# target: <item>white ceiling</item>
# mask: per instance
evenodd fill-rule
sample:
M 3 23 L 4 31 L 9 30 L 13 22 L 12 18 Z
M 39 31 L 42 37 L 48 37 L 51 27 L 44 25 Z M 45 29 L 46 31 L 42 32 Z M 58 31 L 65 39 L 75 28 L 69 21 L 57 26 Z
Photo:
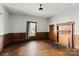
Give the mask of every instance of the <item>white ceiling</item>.
M 9 12 L 19 14 L 24 14 L 37 16 L 44 17 L 48 18 L 49 17 L 53 16 L 58 13 L 66 9 L 74 6 L 75 5 L 77 5 L 77 3 L 42 3 L 42 6 L 44 10 L 40 11 L 41 10 L 38 10 L 40 6 L 38 5 L 41 3 L 6 3 L 8 4 L 4 4 L 9 11 Z

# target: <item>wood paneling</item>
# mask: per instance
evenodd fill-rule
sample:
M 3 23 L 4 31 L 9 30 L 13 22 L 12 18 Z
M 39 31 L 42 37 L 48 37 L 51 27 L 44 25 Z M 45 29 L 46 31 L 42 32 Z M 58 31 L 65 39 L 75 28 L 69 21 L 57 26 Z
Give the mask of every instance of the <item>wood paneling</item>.
M 12 38 L 11 33 L 9 33 L 4 35 L 3 36 L 3 44 L 5 45 L 10 42 L 12 41 L 11 36 Z
M 26 39 L 26 35 L 28 34 L 24 33 L 12 33 L 12 36 L 14 40 L 19 39 Z M 37 32 L 36 34 L 36 38 L 34 39 L 48 39 L 48 32 Z
M 7 44 L 11 43 L 11 41 L 12 41 L 10 37 L 11 37 L 10 32 L 9 34 L 1 35 L 0 36 L 0 50 L 1 50 L 5 47 L 6 47 Z
M 36 34 L 36 38 L 39 39 L 48 39 L 48 32 L 37 32 Z
M 3 44 L 4 45 L 9 43 L 13 41 L 21 41 L 27 38 L 25 36 L 27 35 L 24 33 L 8 33 L 10 34 L 0 35 L 0 47 L 1 49 Z M 37 35 L 37 39 L 44 39 L 42 40 L 47 39 L 48 39 L 48 32 L 38 32 Z M 78 49 L 79 49 L 79 35 L 74 35 L 74 47 Z M 60 42 L 64 41 L 63 42 L 63 44 L 68 45 L 67 42 L 68 44 L 68 40 L 64 40 L 69 38 L 68 37 L 67 35 L 60 35 L 59 39 L 60 38 L 61 39 Z
M 0 49 L 1 51 L 3 47 L 4 49 L 7 45 L 8 46 L 9 43 L 14 42 L 25 41 L 26 39 L 26 35 L 28 34 L 24 33 L 7 33 L 9 34 L 1 35 L 0 36 Z M 37 32 L 35 40 L 42 39 L 40 40 L 44 39 L 48 39 L 48 32 Z
M 25 41 L 26 39 L 26 35 L 28 34 L 24 33 L 11 33 L 11 38 L 13 41 L 14 42 L 21 41 Z
M 26 39 L 26 33 L 11 33 L 11 34 L 12 37 L 10 38 L 15 39 Z
M 15 41 L 26 40 L 26 35 L 28 34 L 24 33 L 10 33 L 5 35 L 4 36 L 4 43 L 8 41 Z M 37 32 L 36 34 L 36 38 L 34 39 L 48 39 L 48 32 Z

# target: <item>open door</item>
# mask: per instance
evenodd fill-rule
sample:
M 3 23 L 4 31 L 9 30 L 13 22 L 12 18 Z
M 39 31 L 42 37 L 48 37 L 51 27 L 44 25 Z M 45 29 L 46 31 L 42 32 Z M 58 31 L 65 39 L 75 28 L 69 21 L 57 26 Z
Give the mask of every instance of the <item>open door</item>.
M 36 37 L 37 27 L 37 23 L 35 22 L 28 21 L 27 24 L 27 39 L 34 39 Z

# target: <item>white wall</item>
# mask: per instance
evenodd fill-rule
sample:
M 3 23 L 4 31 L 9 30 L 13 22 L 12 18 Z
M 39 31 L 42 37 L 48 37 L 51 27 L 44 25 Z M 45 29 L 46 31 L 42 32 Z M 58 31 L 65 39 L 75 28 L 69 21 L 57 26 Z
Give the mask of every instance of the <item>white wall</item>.
M 72 21 L 76 22 L 75 23 L 75 28 L 74 26 L 75 30 L 75 34 L 78 35 L 79 35 L 79 6 L 74 6 L 71 8 L 69 8 L 59 13 L 54 16 L 49 20 L 49 24 L 54 24 L 67 22 Z
M 9 13 L 3 4 L 0 4 L 0 13 L 2 13 L 0 16 L 0 35 L 4 35 L 5 34 L 10 33 L 10 14 Z
M 14 32 L 12 33 L 17 32 L 26 32 L 26 25 L 27 21 L 30 21 L 37 22 L 37 31 L 40 32 L 47 32 L 48 30 L 48 20 L 45 18 L 33 16 L 24 15 L 18 14 L 10 14 L 10 13 L 6 8 L 4 5 L 5 4 L 0 4 L 0 13 L 2 13 L 2 15 L 0 15 L 0 35 L 3 35 L 9 33 L 11 33 Z
M 11 24 L 10 17 L 10 13 L 6 8 L 4 5 L 4 33 L 6 34 L 11 32 L 10 28 L 11 26 L 11 25 L 10 22 Z
M 4 33 L 4 21 L 3 16 L 4 18 L 3 6 L 4 5 L 0 4 L 0 14 L 1 12 L 0 19 L 0 35 L 3 35 Z
M 4 24 L 3 15 L 0 15 L 0 35 L 3 35 L 4 33 Z
M 33 16 L 24 15 L 18 14 L 11 14 L 11 28 L 10 26 L 12 33 L 22 32 L 26 32 L 26 29 L 27 21 L 37 22 L 37 31 L 40 32 L 48 32 L 48 20 L 44 18 Z
M 3 17 L 4 17 L 3 9 L 3 5 L 1 3 L 0 6 L 0 14 L 1 12 L 0 19 L 0 35 L 3 35 L 4 33 L 4 21 Z M 2 50 L 3 44 L 3 37 L 0 37 L 0 52 Z

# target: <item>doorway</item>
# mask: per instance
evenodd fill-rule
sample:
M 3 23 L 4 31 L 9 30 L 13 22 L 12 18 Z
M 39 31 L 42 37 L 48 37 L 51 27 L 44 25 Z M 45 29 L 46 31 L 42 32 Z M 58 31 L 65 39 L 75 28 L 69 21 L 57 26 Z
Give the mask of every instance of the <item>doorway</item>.
M 37 26 L 37 22 L 27 21 L 27 39 L 35 39 L 36 38 Z
M 73 48 L 74 48 L 74 42 L 73 38 L 74 34 L 74 22 L 66 22 L 68 23 L 63 23 L 57 24 L 57 42 L 62 43 L 66 46 Z

